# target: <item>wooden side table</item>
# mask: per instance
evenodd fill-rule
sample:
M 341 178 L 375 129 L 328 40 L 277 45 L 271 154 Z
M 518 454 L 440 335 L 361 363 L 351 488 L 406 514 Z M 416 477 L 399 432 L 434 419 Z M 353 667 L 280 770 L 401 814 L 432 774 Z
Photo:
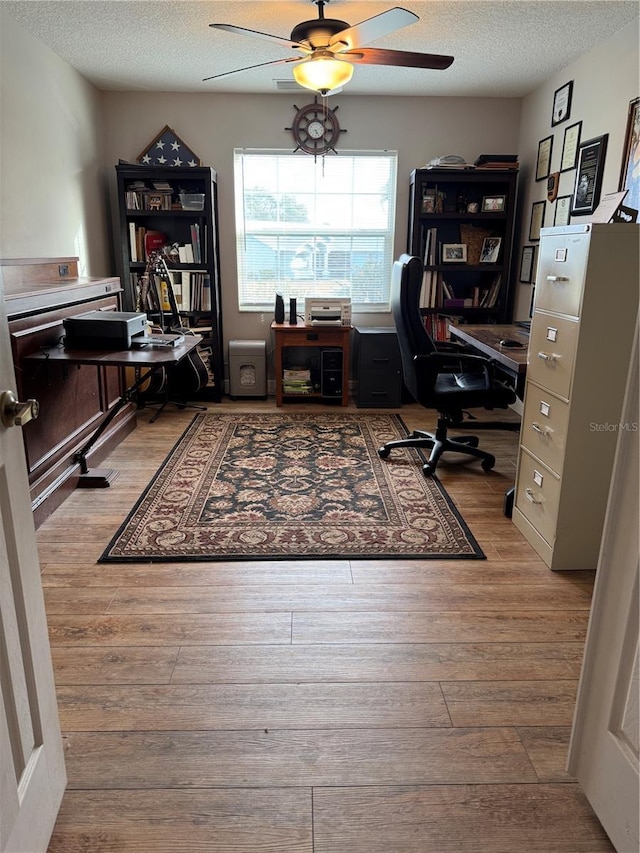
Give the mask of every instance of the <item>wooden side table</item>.
M 342 379 L 340 400 L 342 406 L 347 406 L 348 402 L 349 359 L 351 326 L 334 326 L 308 325 L 301 323 L 292 326 L 289 322 L 279 323 L 273 321 L 271 325 L 275 338 L 275 364 L 276 406 L 282 406 L 284 398 L 291 399 L 295 398 L 302 399 L 318 398 L 323 399 L 338 399 L 332 395 L 323 394 L 321 390 L 306 394 L 283 394 L 283 349 L 291 347 L 305 347 L 322 349 L 339 349 L 342 353 Z

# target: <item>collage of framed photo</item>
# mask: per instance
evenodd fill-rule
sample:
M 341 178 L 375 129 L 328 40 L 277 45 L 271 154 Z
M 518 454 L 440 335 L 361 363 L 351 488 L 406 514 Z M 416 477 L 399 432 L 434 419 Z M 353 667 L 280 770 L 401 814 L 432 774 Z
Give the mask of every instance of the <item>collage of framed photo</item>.
M 547 201 L 553 204 L 553 225 L 563 226 L 569 224 L 571 214 L 578 211 L 575 202 L 578 186 L 585 213 L 593 210 L 586 209 L 588 192 L 584 189 L 590 160 L 589 155 L 583 152 L 583 147 L 580 143 L 582 127 L 582 121 L 577 121 L 565 128 L 563 137 L 559 168 L 552 173 L 552 159 L 554 138 L 553 133 L 541 140 L 538 144 L 535 178 L 536 182 L 547 180 L 547 199 L 532 203 L 529 231 L 529 241 L 536 242 L 540 240 L 540 231 L 544 224 Z M 551 128 L 561 124 L 570 118 L 573 92 L 573 81 L 569 81 L 555 90 L 552 105 Z M 519 280 L 524 283 L 530 283 L 536 247 L 524 246 Z M 561 173 L 571 171 L 577 168 L 576 181 L 573 195 L 558 196 Z M 596 192 L 591 192 L 590 204 L 599 194 L 599 185 Z M 585 165 L 581 167 L 582 160 L 586 155 Z M 593 169 L 594 177 L 598 169 Z

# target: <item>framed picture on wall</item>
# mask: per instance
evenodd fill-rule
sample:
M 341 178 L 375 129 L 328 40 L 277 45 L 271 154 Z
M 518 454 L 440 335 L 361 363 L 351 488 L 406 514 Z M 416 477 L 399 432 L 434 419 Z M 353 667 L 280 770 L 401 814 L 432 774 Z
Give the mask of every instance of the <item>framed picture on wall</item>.
M 570 171 L 576 167 L 578 150 L 580 139 L 582 124 L 581 120 L 565 129 L 564 134 L 563 144 L 560 168 L 560 172 Z
M 568 195 L 557 198 L 554 216 L 554 226 L 559 226 L 568 225 L 570 220 L 571 206 L 572 196 Z
M 545 201 L 539 201 L 532 204 L 529 232 L 529 241 L 540 241 L 540 231 L 543 226 L 546 203 Z
M 530 284 L 532 280 L 534 259 L 535 255 L 535 246 L 529 246 L 525 245 L 522 249 L 521 261 L 519 279 L 520 282 Z
M 640 211 L 640 97 L 630 101 L 619 186 L 619 191 L 628 190 L 625 199 L 625 206 Z
M 579 144 L 578 159 L 571 211 L 571 215 L 584 215 L 593 213 L 599 201 L 608 139 L 608 133 Z
M 573 83 L 573 81 L 570 81 L 555 91 L 553 102 L 551 126 L 555 126 L 565 121 L 570 117 Z
M 540 181 L 546 179 L 549 175 L 550 171 L 553 142 L 553 137 L 549 136 L 539 142 L 537 160 L 535 180 Z

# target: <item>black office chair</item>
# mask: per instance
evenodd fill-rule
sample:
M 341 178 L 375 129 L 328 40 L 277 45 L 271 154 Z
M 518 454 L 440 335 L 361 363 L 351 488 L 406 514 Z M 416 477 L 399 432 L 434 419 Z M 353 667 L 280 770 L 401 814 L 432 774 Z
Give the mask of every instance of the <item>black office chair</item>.
M 394 447 L 431 448 L 429 459 L 423 466 L 425 476 L 433 475 L 442 453 L 451 451 L 462 453 L 481 459 L 484 471 L 492 470 L 496 458 L 491 454 L 478 448 L 479 440 L 475 435 L 448 437 L 449 426 L 464 427 L 468 425 L 475 429 L 500 428 L 500 424 L 473 420 L 468 424 L 463 422 L 465 410 L 475 408 L 505 408 L 516 399 L 515 391 L 493 376 L 491 362 L 483 357 L 467 353 L 461 345 L 449 342 L 434 342 L 425 329 L 419 310 L 419 300 L 423 274 L 423 267 L 420 258 L 404 254 L 393 265 L 391 288 L 391 303 L 399 344 L 405 385 L 416 401 L 425 407 L 437 410 L 438 414 L 436 433 L 416 430 L 407 438 L 390 441 L 377 450 L 381 458 L 387 458 Z

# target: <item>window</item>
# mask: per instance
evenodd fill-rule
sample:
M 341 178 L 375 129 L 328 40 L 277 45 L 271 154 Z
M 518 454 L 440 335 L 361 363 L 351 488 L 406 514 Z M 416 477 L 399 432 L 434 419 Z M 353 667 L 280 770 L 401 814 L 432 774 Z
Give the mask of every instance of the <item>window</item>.
M 319 158 L 287 152 L 235 150 L 236 218 L 239 310 L 263 310 L 272 308 L 276 291 L 285 297 L 351 297 L 353 310 L 384 311 L 389 309 L 390 276 L 393 260 L 397 157 L 395 152 L 353 152 Z

